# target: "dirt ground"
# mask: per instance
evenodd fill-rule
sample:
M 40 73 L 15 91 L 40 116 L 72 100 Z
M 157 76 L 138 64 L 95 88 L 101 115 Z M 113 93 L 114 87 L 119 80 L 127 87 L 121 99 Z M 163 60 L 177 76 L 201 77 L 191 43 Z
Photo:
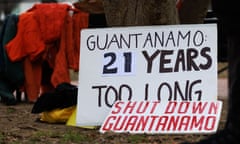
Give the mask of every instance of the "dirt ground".
M 177 135 L 145 134 L 129 134 L 123 133 L 119 134 L 115 133 L 105 133 L 103 134 L 99 132 L 99 128 L 93 129 L 86 129 L 78 127 L 72 126 L 68 126 L 64 124 L 51 124 L 39 122 L 38 120 L 40 116 L 37 114 L 32 114 L 31 112 L 33 104 L 25 102 L 21 102 L 14 106 L 7 106 L 1 103 L 0 104 L 0 144 L 178 144 L 184 141 L 197 141 L 203 138 L 210 136 L 210 134 L 195 134 Z M 224 78 L 219 80 L 218 87 L 219 100 L 223 100 L 223 106 L 221 118 L 219 125 L 219 130 L 222 129 L 226 121 L 227 107 L 227 95 L 226 78 L 227 72 L 222 72 L 224 73 L 219 74 L 219 78 Z M 221 68 L 221 64 L 219 67 Z
M 64 124 L 52 124 L 44 123 L 37 121 L 40 115 L 36 114 L 32 114 L 31 111 L 33 104 L 23 102 L 13 106 L 7 106 L 0 103 L 0 144 L 76 144 L 135 144 L 177 144 L 184 141 L 191 141 L 198 140 L 205 137 L 210 135 L 197 134 L 193 135 L 188 134 L 184 135 L 164 135 L 156 134 L 152 135 L 148 134 L 127 134 L 105 133 L 99 133 L 98 128 L 94 129 L 86 129 L 78 127 L 68 126 Z M 226 120 L 226 111 L 227 103 L 226 99 L 222 99 L 224 106 L 221 119 L 219 126 L 219 130 L 223 127 Z

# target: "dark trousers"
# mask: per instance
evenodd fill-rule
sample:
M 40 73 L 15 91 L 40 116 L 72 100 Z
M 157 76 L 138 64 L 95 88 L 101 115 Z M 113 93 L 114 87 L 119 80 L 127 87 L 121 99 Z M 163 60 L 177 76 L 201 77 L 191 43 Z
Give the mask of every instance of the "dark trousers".
M 232 35 L 228 36 L 227 42 L 228 60 L 228 79 L 229 97 L 228 96 L 229 100 L 228 109 L 229 107 L 228 114 L 227 122 L 226 126 L 232 129 L 234 129 L 235 132 L 240 133 L 237 131 L 240 131 L 240 36 L 236 34 L 237 35 Z

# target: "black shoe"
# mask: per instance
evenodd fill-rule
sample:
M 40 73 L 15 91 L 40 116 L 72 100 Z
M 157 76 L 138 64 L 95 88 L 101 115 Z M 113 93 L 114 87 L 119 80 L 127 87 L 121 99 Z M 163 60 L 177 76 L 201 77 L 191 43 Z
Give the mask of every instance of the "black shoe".
M 184 142 L 180 144 L 239 144 L 240 142 L 240 137 L 235 135 L 228 130 L 222 130 L 211 136 L 210 137 L 197 142 Z

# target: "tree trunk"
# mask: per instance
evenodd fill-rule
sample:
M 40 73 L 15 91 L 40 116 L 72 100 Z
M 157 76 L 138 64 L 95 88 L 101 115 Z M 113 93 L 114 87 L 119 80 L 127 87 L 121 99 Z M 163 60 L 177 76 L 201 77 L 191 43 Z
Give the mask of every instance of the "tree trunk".
M 108 26 L 130 26 L 151 25 L 164 25 L 177 24 L 178 22 L 178 16 L 176 6 L 176 1 L 174 0 L 103 0 L 104 9 Z

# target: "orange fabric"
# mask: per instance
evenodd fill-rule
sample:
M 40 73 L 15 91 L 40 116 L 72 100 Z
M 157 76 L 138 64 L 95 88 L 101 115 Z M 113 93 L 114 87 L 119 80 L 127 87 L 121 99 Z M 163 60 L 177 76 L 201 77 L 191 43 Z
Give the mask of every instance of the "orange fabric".
M 28 97 L 28 100 L 31 102 L 35 102 L 38 97 L 40 94 L 41 79 L 42 73 L 42 63 L 41 61 L 37 61 L 33 63 L 32 63 L 28 57 L 24 59 L 24 67 L 25 81 L 24 85 L 25 91 Z
M 88 27 L 89 15 L 88 13 L 83 12 L 79 11 L 75 11 L 72 17 L 71 16 L 67 16 L 65 20 L 65 22 L 61 35 L 60 48 L 56 56 L 54 70 L 51 79 L 52 84 L 56 87 L 57 85 L 61 83 L 66 82 L 70 83 L 69 69 L 72 69 L 76 71 L 79 69 L 79 65 L 80 45 L 80 33 L 81 29 L 86 28 Z
M 16 36 L 5 46 L 6 50 L 7 53 L 11 61 L 17 61 L 22 59 L 27 56 L 29 57 L 31 61 L 32 61 L 38 57 L 45 49 L 45 45 L 44 42 L 41 37 L 41 33 L 37 22 L 34 17 L 34 13 L 32 12 L 27 12 L 29 13 L 24 13 L 19 16 L 18 29 Z
M 179 10 L 180 10 L 182 6 L 183 0 L 177 0 L 176 4 L 176 8 Z
M 70 82 L 69 67 L 75 70 L 79 70 L 80 34 L 80 29 L 88 27 L 88 14 L 77 10 L 75 11 L 72 17 L 69 14 L 69 10 L 73 10 L 70 6 L 66 4 L 50 3 L 45 3 L 43 4 L 36 4 L 30 9 L 24 13 L 19 16 L 18 28 L 17 35 L 6 46 L 6 50 L 10 60 L 15 61 L 22 60 L 26 58 L 24 66 L 25 72 L 25 89 L 30 101 L 35 101 L 39 95 L 40 91 L 41 75 L 41 70 L 40 65 L 36 65 L 36 62 L 41 62 L 46 59 L 49 63 L 49 65 L 53 68 L 53 72 L 51 78 L 51 84 L 55 87 L 59 84 L 65 82 Z
M 6 48 L 8 55 L 12 61 L 17 61 L 27 56 L 29 56 L 31 61 L 33 61 L 39 57 L 40 57 L 42 53 L 46 50 L 45 44 L 53 41 L 59 39 L 64 19 L 68 14 L 68 10 L 72 7 L 66 4 L 60 4 L 50 3 L 48 4 L 36 4 L 30 9 L 24 13 L 19 16 L 18 29 L 16 37 L 12 40 L 6 45 Z
M 77 71 L 79 70 L 79 64 L 80 48 L 80 44 L 81 30 L 85 28 L 88 28 L 89 22 L 89 14 L 81 11 L 77 11 L 73 16 L 73 32 L 74 30 L 73 34 L 74 46 L 73 45 L 74 51 L 74 57 L 73 61 L 77 63 L 70 64 L 70 68 L 71 68 Z
M 67 45 L 68 42 L 71 41 L 71 37 L 68 37 L 68 29 L 67 29 L 69 25 L 69 18 L 68 16 L 65 20 L 64 28 L 63 29 L 61 35 L 60 46 L 55 58 L 54 65 L 53 73 L 51 77 L 51 81 L 54 87 L 55 87 L 59 84 L 64 82 L 69 83 L 70 83 L 70 79 L 68 67 L 66 50 L 67 48 L 71 49 L 72 47 L 72 45 Z
M 27 11 L 29 12 L 33 11 L 37 21 L 38 21 L 40 30 L 41 30 L 41 35 L 45 43 L 51 42 L 55 40 L 59 39 L 59 38 L 61 34 L 61 29 L 62 29 L 65 17 L 68 15 L 68 10 L 72 9 L 71 8 L 71 6 L 66 4 L 49 3 L 45 3 L 43 4 L 36 4 L 30 9 Z

